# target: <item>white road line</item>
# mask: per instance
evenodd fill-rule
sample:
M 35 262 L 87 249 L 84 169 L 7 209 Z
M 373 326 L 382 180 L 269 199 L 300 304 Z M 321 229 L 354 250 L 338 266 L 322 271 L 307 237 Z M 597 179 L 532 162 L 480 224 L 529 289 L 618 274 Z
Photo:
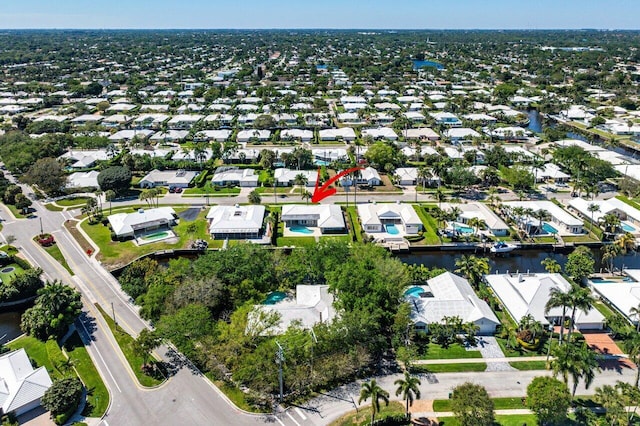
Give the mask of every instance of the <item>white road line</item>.
M 108 367 L 106 362 L 102 356 L 99 350 L 96 348 L 95 352 L 100 358 L 102 362 L 104 367 L 108 373 L 112 380 L 114 384 L 120 393 L 122 392 L 112 373 Z M 90 335 L 86 327 L 82 321 L 80 321 L 80 325 L 81 324 L 87 338 L 90 338 Z
M 301 426 L 289 412 L 287 411 L 286 413 L 289 418 L 298 426 Z
M 282 426 L 286 426 L 285 425 L 277 416 L 274 416 L 275 420 Z
M 61 230 L 59 229 L 57 230 L 55 230 L 50 232 L 51 234 L 55 234 L 61 232 Z
M 299 416 L 304 420 L 307 420 L 307 418 L 303 413 L 298 407 L 294 407 L 296 408 L 294 409 Z

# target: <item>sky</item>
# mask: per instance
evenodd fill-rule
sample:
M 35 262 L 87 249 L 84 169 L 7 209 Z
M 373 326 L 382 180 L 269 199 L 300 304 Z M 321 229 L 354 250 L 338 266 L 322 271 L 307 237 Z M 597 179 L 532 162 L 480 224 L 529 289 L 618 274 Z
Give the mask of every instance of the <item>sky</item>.
M 368 0 L 126 0 L 0 0 L 0 29 L 41 28 L 132 29 L 218 29 L 301 28 L 378 29 L 573 29 L 586 28 L 609 29 L 640 29 L 640 1 L 636 0 L 395 0 L 388 1 Z

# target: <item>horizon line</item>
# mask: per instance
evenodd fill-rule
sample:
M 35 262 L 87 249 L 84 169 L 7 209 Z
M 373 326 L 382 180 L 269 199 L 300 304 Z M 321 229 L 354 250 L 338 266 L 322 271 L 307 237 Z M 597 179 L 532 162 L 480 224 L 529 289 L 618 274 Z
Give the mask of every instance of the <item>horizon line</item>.
M 604 31 L 608 32 L 623 31 L 640 31 L 640 28 L 608 28 L 588 27 L 526 28 L 443 28 L 375 28 L 321 27 L 292 27 L 288 28 L 282 27 L 243 28 L 221 27 L 202 28 L 192 27 L 176 27 L 172 28 L 168 27 L 146 28 L 124 27 L 122 28 L 114 27 L 25 27 L 23 28 L 0 28 L 0 31 L 42 31 L 46 30 L 61 31 L 153 31 L 182 31 L 186 30 L 191 31 L 386 31 L 485 31 Z

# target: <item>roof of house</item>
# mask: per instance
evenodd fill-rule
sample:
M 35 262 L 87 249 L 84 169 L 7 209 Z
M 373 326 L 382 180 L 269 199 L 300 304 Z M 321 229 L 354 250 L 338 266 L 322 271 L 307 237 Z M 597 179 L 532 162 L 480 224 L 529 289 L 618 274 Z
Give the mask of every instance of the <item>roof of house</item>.
M 509 226 L 483 203 L 471 202 L 472 203 L 452 204 L 445 203 L 441 206 L 443 210 L 448 210 L 453 207 L 460 209 L 460 216 L 469 219 L 475 217 L 484 220 L 488 228 L 494 230 L 509 229 Z
M 262 227 L 265 213 L 265 207 L 261 205 L 254 205 L 242 206 L 236 205 L 234 206 L 213 206 L 207 214 L 207 219 L 210 223 L 209 228 L 211 233 L 258 233 Z
M 283 334 L 293 322 L 299 322 L 303 328 L 311 328 L 316 324 L 323 322 L 331 322 L 336 316 L 336 312 L 333 306 L 334 298 L 332 293 L 330 293 L 328 285 L 297 285 L 295 300 L 287 299 L 274 305 L 256 305 L 255 310 L 251 312 L 248 320 L 247 331 L 249 331 L 256 326 L 259 321 L 259 310 L 266 313 L 275 312 L 280 315 L 280 320 L 278 324 L 267 330 L 262 330 L 260 334 L 273 335 Z
M 159 207 L 145 210 L 141 209 L 136 212 L 130 213 L 119 213 L 108 216 L 108 220 L 113 230 L 116 235 L 125 235 L 133 233 L 137 228 L 156 223 L 160 224 L 170 222 L 174 220 L 175 210 L 171 207 Z
M 378 138 L 397 139 L 398 137 L 394 130 L 389 127 L 380 127 L 378 128 L 372 128 L 362 129 L 362 137 L 369 136 L 374 138 Z
M 245 182 L 249 182 L 258 181 L 259 176 L 255 174 L 255 170 L 251 169 L 224 169 L 222 170 L 218 169 L 212 178 L 212 182 L 227 182 L 232 181 Z
M 49 387 L 53 384 L 44 366 L 34 370 L 24 349 L 23 348 L 10 352 L 0 356 L 0 404 L 2 408 L 2 412 L 6 413 L 17 410 L 41 398 Z
M 289 205 L 285 204 L 282 208 L 281 220 L 284 221 L 306 219 L 317 220 L 317 227 L 324 228 L 341 229 L 346 227 L 343 215 L 340 206 L 332 204 L 318 204 L 314 205 L 294 204 Z
M 140 181 L 141 182 L 164 183 L 168 185 L 173 184 L 188 184 L 195 177 L 200 173 L 200 172 L 183 170 L 160 170 L 154 169 L 142 178 Z
M 592 281 L 590 284 L 594 289 L 612 303 L 617 309 L 628 317 L 632 322 L 637 322 L 640 318 L 630 314 L 631 309 L 640 306 L 640 269 L 625 269 L 624 272 L 631 280 L 606 280 L 606 282 L 598 281 Z
M 484 277 L 486 281 L 516 321 L 529 314 L 536 320 L 544 324 L 549 324 L 545 317 L 562 317 L 562 308 L 553 308 L 545 315 L 545 308 L 550 296 L 549 292 L 553 288 L 557 288 L 566 293 L 571 288 L 571 284 L 560 274 L 539 273 L 535 274 L 513 273 L 511 274 L 491 274 Z M 586 324 L 601 323 L 605 320 L 600 312 L 593 308 L 587 313 L 576 311 L 576 324 Z
M 582 198 L 574 198 L 569 201 L 569 205 L 580 213 L 583 217 L 593 218 L 593 222 L 598 222 L 600 218 L 616 210 L 621 212 L 637 221 L 640 221 L 640 211 L 632 206 L 614 197 L 607 200 L 586 200 Z M 588 210 L 591 205 L 595 205 L 599 206 L 599 210 L 592 212 Z
M 279 168 L 274 170 L 274 177 L 277 182 L 286 183 L 293 182 L 297 175 L 303 175 L 307 180 L 307 186 L 313 186 L 317 180 L 317 176 L 318 172 L 315 170 L 293 170 L 286 168 Z
M 383 203 L 385 204 L 370 203 L 366 204 L 358 204 L 357 208 L 360 219 L 363 226 L 368 225 L 374 225 L 381 224 L 381 219 L 401 218 L 404 224 L 415 225 L 423 224 L 414 209 L 410 204 L 400 203 Z
M 347 138 L 355 138 L 356 136 L 354 129 L 349 127 L 341 127 L 343 128 L 327 129 L 320 129 L 319 134 L 320 139 L 327 139 L 340 137 Z
M 67 179 L 67 183 L 66 187 L 71 188 L 96 187 L 98 187 L 97 176 L 99 175 L 99 171 L 94 170 L 86 172 L 76 172 L 69 175 Z
M 412 309 L 411 316 L 414 323 L 428 324 L 441 322 L 444 316 L 458 316 L 465 322 L 475 322 L 481 320 L 486 320 L 498 325 L 500 322 L 487 303 L 477 296 L 466 279 L 449 272 L 445 272 L 427 281 L 429 291 L 434 297 L 417 297 L 406 296 L 405 300 L 409 301 Z
M 504 202 L 503 205 L 511 207 L 518 207 L 531 208 L 535 211 L 541 210 L 545 210 L 551 214 L 556 220 L 568 226 L 583 226 L 583 221 L 575 217 L 567 212 L 562 208 L 550 201 L 534 200 L 536 201 L 512 201 Z

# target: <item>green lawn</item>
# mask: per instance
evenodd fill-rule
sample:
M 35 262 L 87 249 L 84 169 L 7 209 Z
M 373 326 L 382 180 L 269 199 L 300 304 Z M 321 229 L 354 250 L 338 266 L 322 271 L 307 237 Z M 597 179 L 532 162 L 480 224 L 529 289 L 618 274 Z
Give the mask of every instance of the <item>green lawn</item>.
M 87 389 L 87 403 L 83 412 L 83 415 L 91 417 L 101 417 L 105 412 L 109 404 L 109 393 L 89 355 L 77 332 L 74 332 L 65 343 L 64 348 L 72 362 L 72 364 Z
M 615 197 L 627 204 L 639 210 L 640 210 L 640 204 L 629 198 L 623 195 L 619 195 Z
M 23 214 L 22 214 L 21 210 L 19 210 L 14 206 L 16 205 L 9 204 L 5 204 L 9 210 L 10 210 L 14 217 L 18 219 L 24 218 L 28 217 Z
M 274 193 L 274 188 L 272 187 L 257 187 L 256 189 L 258 193 L 266 195 L 270 194 L 273 195 Z M 291 190 L 291 187 L 276 187 L 275 189 L 275 193 L 280 194 L 289 194 Z
M 428 373 L 441 373 L 464 372 L 482 372 L 486 370 L 487 364 L 484 362 L 474 362 L 473 363 L 443 364 L 415 365 L 411 366 L 411 371 L 413 374 Z
M 55 205 L 51 203 L 46 203 L 48 204 L 44 204 L 44 205 L 47 210 L 57 212 L 65 210 L 63 209 L 65 208 L 61 207 Z
M 129 364 L 140 384 L 147 387 L 156 386 L 162 383 L 163 381 L 147 375 L 142 371 L 143 359 L 135 354 L 133 350 L 133 346 L 134 338 L 119 327 L 117 327 L 112 318 L 104 311 L 100 305 L 96 304 L 97 307 L 107 323 L 117 342 Z
M 330 424 L 332 426 L 362 426 L 370 424 L 371 414 L 371 408 L 370 404 L 365 406 L 361 407 L 357 411 L 352 411 L 344 415 Z M 377 420 L 393 415 L 404 414 L 404 407 L 402 403 L 395 401 L 391 401 L 387 407 L 381 402 L 380 407 L 380 411 L 376 417 Z M 406 425 L 411 424 L 408 421 Z
M 361 242 L 363 241 L 362 232 L 362 228 L 360 224 L 356 209 L 354 206 L 346 208 L 347 218 L 351 231 L 356 237 L 356 241 Z
M 195 221 L 190 222 L 182 221 L 176 226 L 172 228 L 173 232 L 178 236 L 178 241 L 175 243 L 160 241 L 156 243 L 146 244 L 142 246 L 138 246 L 131 240 L 120 242 L 111 240 L 111 232 L 108 227 L 101 224 L 90 225 L 87 220 L 81 224 L 82 229 L 88 234 L 93 241 L 100 249 L 98 256 L 99 260 L 108 265 L 125 264 L 142 255 L 161 250 L 187 248 L 190 242 L 196 239 L 203 239 L 211 244 L 212 242 L 210 235 L 207 231 L 206 211 L 201 211 Z M 187 227 L 193 223 L 196 227 L 195 232 L 191 233 L 187 233 Z M 175 210 L 177 212 L 185 208 Z
M 522 405 L 522 397 L 503 397 L 501 398 L 492 398 L 494 405 L 494 410 L 509 409 L 517 409 L 528 408 Z M 451 412 L 451 400 L 447 399 L 443 400 L 434 400 L 433 405 L 433 410 L 436 412 Z
M 315 237 L 277 237 L 277 246 L 280 247 L 287 246 L 306 247 L 310 247 L 316 245 Z
M 547 370 L 547 365 L 546 361 L 513 361 L 508 363 L 510 365 L 518 370 L 524 371 L 527 370 Z
M 89 200 L 89 197 L 76 197 L 72 198 L 62 199 L 55 202 L 60 206 L 67 207 L 78 207 L 85 206 L 87 201 Z
M 440 238 L 437 234 L 438 227 L 436 221 L 426 210 L 423 206 L 417 205 L 413 205 L 414 209 L 421 220 L 424 228 L 423 232 L 424 238 L 422 242 L 426 245 L 437 245 L 441 244 Z
M 432 360 L 441 359 L 483 358 L 479 350 L 471 350 L 467 351 L 462 345 L 456 343 L 445 349 L 441 346 L 435 343 L 430 342 L 427 346 L 427 352 L 419 356 L 419 359 Z
M 209 196 L 217 196 L 224 195 L 222 196 L 236 195 L 240 193 L 240 188 L 236 187 L 226 188 L 228 187 L 214 187 L 207 184 L 203 187 L 197 187 L 185 189 L 183 193 L 185 195 L 204 195 L 209 194 Z
M 253 406 L 249 404 L 246 400 L 246 394 L 241 390 L 235 386 L 215 379 L 207 372 L 207 377 L 240 409 L 251 412 L 260 413 L 264 411 L 259 411 Z
M 568 236 L 562 237 L 563 240 L 568 243 L 581 243 L 598 242 L 599 240 L 589 235 L 581 235 L 579 236 Z
M 69 266 L 59 248 L 57 244 L 54 244 L 48 247 L 43 247 L 46 252 L 51 256 L 59 263 L 72 275 L 74 275 L 74 273 Z
M 10 284 L 13 279 L 16 275 L 21 274 L 24 272 L 23 268 L 17 264 L 16 263 L 12 263 L 7 265 L 0 268 L 0 278 L 4 284 Z M 10 268 L 11 267 L 15 268 L 14 269 L 14 270 L 10 272 L 2 272 L 2 270 L 6 268 Z
M 48 356 L 45 342 L 43 342 L 33 337 L 26 335 L 24 335 L 7 344 L 6 346 L 13 350 L 24 348 L 30 358 L 39 366 L 44 366 L 49 373 L 52 379 L 62 378 L 61 374 L 53 365 Z

